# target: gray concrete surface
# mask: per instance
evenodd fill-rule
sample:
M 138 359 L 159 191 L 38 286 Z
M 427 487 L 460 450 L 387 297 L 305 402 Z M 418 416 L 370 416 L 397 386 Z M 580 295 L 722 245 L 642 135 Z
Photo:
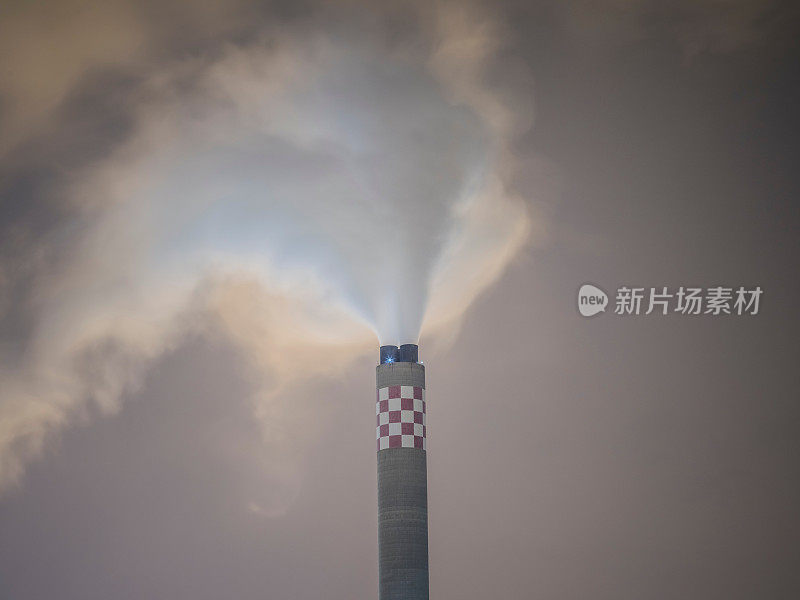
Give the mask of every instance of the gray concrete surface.
M 377 452 L 378 501 L 379 589 L 379 600 L 429 600 L 426 451 L 418 448 L 388 448 Z M 381 365 L 377 367 L 376 378 L 378 388 L 394 385 L 425 385 L 425 367 L 415 363 L 395 363 Z

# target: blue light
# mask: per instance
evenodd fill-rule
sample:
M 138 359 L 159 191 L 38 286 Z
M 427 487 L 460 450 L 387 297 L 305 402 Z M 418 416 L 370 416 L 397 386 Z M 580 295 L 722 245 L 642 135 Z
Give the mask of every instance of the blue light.
M 384 345 L 380 347 L 380 364 L 390 364 L 399 361 L 403 359 L 399 356 L 399 349 L 397 346 L 389 345 Z

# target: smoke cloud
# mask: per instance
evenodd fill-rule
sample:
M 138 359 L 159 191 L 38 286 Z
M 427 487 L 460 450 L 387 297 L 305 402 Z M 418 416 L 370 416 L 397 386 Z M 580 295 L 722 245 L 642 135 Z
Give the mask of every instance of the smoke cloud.
M 149 365 L 193 335 L 222 335 L 242 350 L 244 369 L 259 390 L 252 405 L 273 455 L 276 476 L 289 486 L 295 477 L 285 468 L 305 442 L 297 426 L 308 408 L 284 402 L 292 386 L 318 376 L 335 376 L 350 361 L 382 343 L 416 342 L 421 331 L 433 337 L 456 325 L 474 298 L 496 278 L 527 240 L 531 224 L 525 204 L 508 191 L 511 141 L 530 125 L 530 113 L 486 83 L 487 69 L 502 44 L 498 25 L 465 5 L 462 10 L 415 8 L 420 36 L 387 36 L 383 15 L 373 13 L 331 22 L 322 29 L 303 22 L 261 33 L 244 42 L 221 44 L 215 52 L 170 61 L 148 70 L 125 100 L 131 124 L 126 135 L 102 157 L 86 162 L 61 180 L 53 193 L 68 216 L 42 244 L 59 258 L 35 274 L 33 287 L 34 308 L 24 350 L 7 363 L 0 392 L 0 486 L 20 480 L 26 462 L 41 452 L 49 436 L 67 423 L 118 409 L 121 399 L 140 384 Z M 80 78 L 76 64 L 52 86 L 61 90 Z M 120 57 L 141 32 L 121 40 Z M 35 122 L 48 107 L 36 105 L 28 120 Z M 95 65 L 100 48 L 80 51 Z M 29 94 L 29 80 L 19 88 Z

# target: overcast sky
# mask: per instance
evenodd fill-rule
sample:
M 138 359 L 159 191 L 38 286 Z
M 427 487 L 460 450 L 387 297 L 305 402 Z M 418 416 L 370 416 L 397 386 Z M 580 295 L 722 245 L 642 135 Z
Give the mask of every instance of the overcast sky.
M 798 269 L 800 234 L 798 11 L 794 3 L 751 0 L 437 3 L 186 1 L 12 2 L 0 8 L 0 597 L 14 599 L 346 599 L 375 597 L 377 588 L 377 514 L 373 399 L 378 336 L 421 329 L 420 350 L 427 372 L 431 596 L 437 599 L 793 599 L 800 596 L 800 451 Z M 578 314 L 575 293 L 589 281 L 613 295 L 620 286 L 762 288 L 758 315 L 726 316 Z M 250 201 L 265 188 L 271 200 Z

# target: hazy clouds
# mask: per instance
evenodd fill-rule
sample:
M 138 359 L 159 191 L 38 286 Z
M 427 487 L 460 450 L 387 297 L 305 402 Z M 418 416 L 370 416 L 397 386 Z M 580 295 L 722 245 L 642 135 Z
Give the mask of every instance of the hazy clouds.
M 292 418 L 292 411 L 280 410 L 276 392 L 298 377 L 341 367 L 341 360 L 311 361 L 312 354 L 353 355 L 352 349 L 417 340 L 424 319 L 428 333 L 454 325 L 474 297 L 499 274 L 526 241 L 530 230 L 528 206 L 508 191 L 508 177 L 515 167 L 509 144 L 531 125 L 530 97 L 515 101 L 510 91 L 488 86 L 485 73 L 503 44 L 498 25 L 489 14 L 466 5 L 459 10 L 415 7 L 410 14 L 413 30 L 392 36 L 387 24 L 391 11 L 350 7 L 324 12 L 332 22 L 324 27 L 315 15 L 253 33 L 248 41 L 226 41 L 207 51 L 148 63 L 144 45 L 155 36 L 132 10 L 99 12 L 100 31 L 65 46 L 64 69 L 20 43 L 29 65 L 6 80 L 13 103 L 5 126 L 9 142 L 59 126 L 56 108 L 92 71 L 113 65 L 136 74 L 124 90 L 124 131 L 106 142 L 105 151 L 56 178 L 48 194 L 66 215 L 45 237 L 28 241 L 55 255 L 52 266 L 36 272 L 25 351 L 4 375 L 0 437 L 0 482 L 17 481 L 27 458 L 39 452 L 48 432 L 75 417 L 89 401 L 107 411 L 116 411 L 122 393 L 136 385 L 148 365 L 188 334 L 213 330 L 237 342 L 253 365 L 252 375 L 264 381 L 253 411 L 266 422 Z M 52 25 L 67 40 L 94 14 L 82 5 Z M 55 69 L 55 76 L 36 87 L 37 69 Z M 25 102 L 29 93 L 46 98 L 40 104 Z M 119 27 L 127 32 L 118 39 L 111 32 Z M 284 440 L 296 450 L 302 439 Z
M 264 598 L 360 598 L 372 595 L 376 586 L 372 390 L 376 344 L 422 335 L 422 356 L 429 368 L 432 588 L 438 598 L 576 598 L 796 598 L 797 523 L 796 295 L 796 87 L 786 75 L 797 59 L 791 3 L 746 1 L 432 2 L 67 1 L 46 3 L 6 2 L 0 8 L 0 563 L 3 592 L 18 598 Z M 760 285 L 765 291 L 761 314 L 751 320 L 581 318 L 574 309 L 574 291 L 587 280 L 602 285 Z

